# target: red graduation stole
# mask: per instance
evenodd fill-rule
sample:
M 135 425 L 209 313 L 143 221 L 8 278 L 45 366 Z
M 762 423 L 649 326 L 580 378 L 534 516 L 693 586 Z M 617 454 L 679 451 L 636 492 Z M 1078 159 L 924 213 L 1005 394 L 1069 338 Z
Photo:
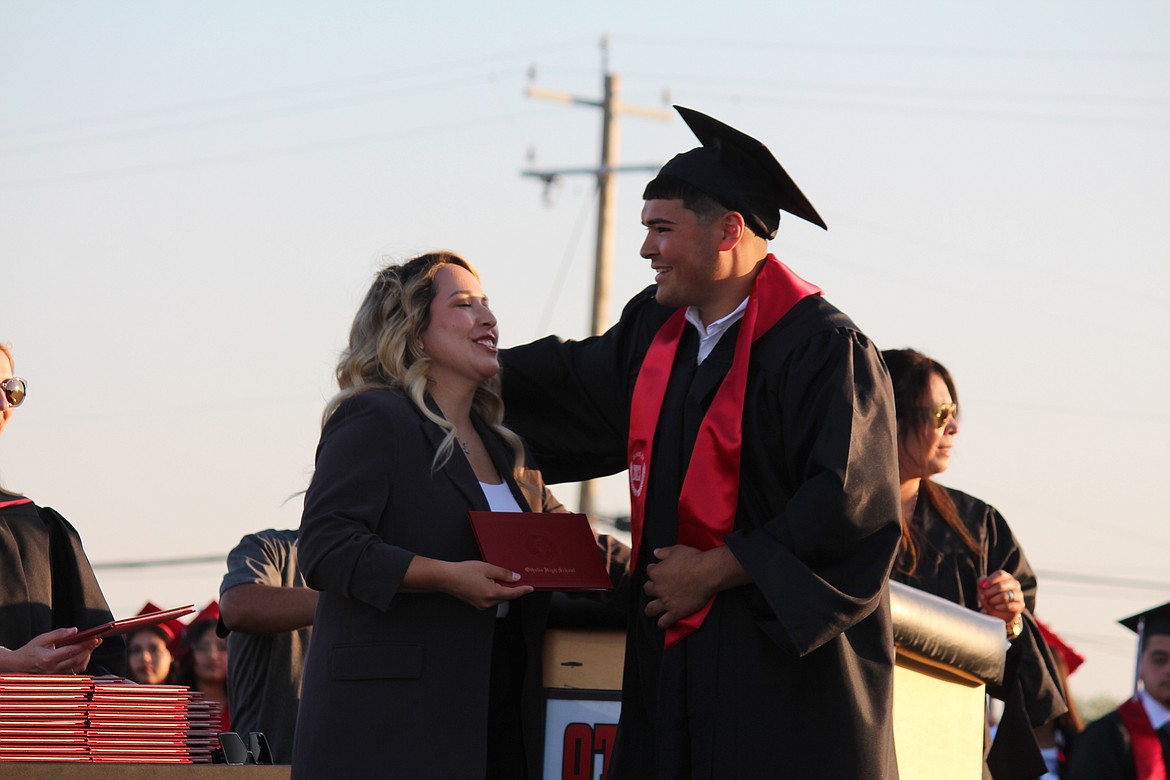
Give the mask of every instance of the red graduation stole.
M 1138 780 L 1167 780 L 1166 765 L 1163 757 L 1160 739 L 1151 724 L 1139 697 L 1136 695 L 1118 707 L 1117 712 L 1130 735 L 1133 755 Z
M 27 498 L 21 498 L 12 500 L 0 502 L 0 509 L 12 506 L 17 506 L 32 503 L 31 499 Z
M 724 545 L 724 538 L 733 530 L 737 504 L 742 442 L 742 419 L 751 344 L 780 320 L 802 298 L 823 292 L 819 288 L 805 281 L 769 253 L 753 284 L 736 342 L 733 361 L 701 423 L 678 502 L 678 543 L 705 551 Z M 630 569 L 635 570 L 643 529 L 646 491 L 655 432 L 680 338 L 685 326 L 685 309 L 677 309 L 656 334 L 640 368 L 631 402 L 628 447 L 628 470 L 630 482 L 632 541 Z M 713 603 L 713 598 L 699 611 L 679 621 L 666 631 L 666 650 L 700 628 Z

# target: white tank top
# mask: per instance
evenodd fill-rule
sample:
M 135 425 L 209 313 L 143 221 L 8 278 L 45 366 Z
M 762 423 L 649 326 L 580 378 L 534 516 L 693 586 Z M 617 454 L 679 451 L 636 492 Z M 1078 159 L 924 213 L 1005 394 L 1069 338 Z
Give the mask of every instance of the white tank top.
M 480 482 L 479 484 L 488 502 L 491 512 L 518 512 L 522 511 L 511 492 L 507 483 L 491 484 Z
M 491 512 L 518 512 L 522 511 L 511 492 L 507 483 L 491 484 L 480 482 L 480 486 L 488 502 Z M 497 618 L 505 617 L 509 613 L 510 602 L 504 602 L 497 605 Z

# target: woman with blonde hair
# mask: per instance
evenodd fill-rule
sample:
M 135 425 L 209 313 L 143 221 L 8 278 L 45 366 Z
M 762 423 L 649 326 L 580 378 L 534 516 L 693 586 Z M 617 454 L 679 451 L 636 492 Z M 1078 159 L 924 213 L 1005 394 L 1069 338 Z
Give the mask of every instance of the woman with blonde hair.
M 457 255 L 436 251 L 381 270 L 360 307 L 336 373 L 340 391 L 327 405 L 314 476 L 306 495 L 297 555 L 307 584 L 321 592 L 305 672 L 293 759 L 293 777 L 518 778 L 541 776 L 541 644 L 548 594 L 530 595 L 532 587 L 511 585 L 520 575 L 482 561 L 468 518 L 468 511 L 555 511 L 561 508 L 534 471 L 525 469 L 522 443 L 502 422 L 496 321 L 473 266 Z

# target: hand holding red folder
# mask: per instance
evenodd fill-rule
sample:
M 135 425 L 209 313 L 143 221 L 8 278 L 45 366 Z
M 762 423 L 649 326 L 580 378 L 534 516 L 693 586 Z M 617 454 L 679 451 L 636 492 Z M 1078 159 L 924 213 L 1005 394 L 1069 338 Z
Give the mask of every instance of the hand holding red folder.
M 82 630 L 55 643 L 59 647 L 77 643 L 93 637 L 103 637 L 113 635 L 130 633 L 139 629 L 154 625 L 195 612 L 195 605 L 188 605 L 183 607 L 162 611 L 148 613 L 127 618 L 112 621 L 90 628 Z
M 585 515 L 568 513 L 494 512 L 471 511 L 469 515 L 477 540 L 486 561 L 521 574 L 515 585 L 529 585 L 538 590 L 581 591 L 612 591 L 612 584 Z

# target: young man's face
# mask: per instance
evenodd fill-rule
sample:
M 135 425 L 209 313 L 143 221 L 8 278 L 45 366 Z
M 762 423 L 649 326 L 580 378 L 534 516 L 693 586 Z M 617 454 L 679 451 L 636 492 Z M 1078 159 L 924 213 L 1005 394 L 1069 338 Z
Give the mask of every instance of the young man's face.
M 1140 671 L 1140 676 L 1147 692 L 1157 701 L 1164 706 L 1170 707 L 1170 635 L 1154 635 L 1146 638 L 1146 646 L 1141 658 Z
M 641 256 L 650 260 L 652 269 L 656 271 L 655 281 L 658 285 L 656 299 L 660 304 L 673 307 L 695 306 L 702 310 L 704 305 L 717 300 L 719 290 L 717 282 L 726 275 L 719 268 L 719 245 L 722 238 L 722 230 L 718 219 L 707 225 L 701 224 L 694 212 L 684 207 L 681 199 L 652 199 L 646 201 L 642 210 L 642 222 L 647 231 L 641 250 Z

